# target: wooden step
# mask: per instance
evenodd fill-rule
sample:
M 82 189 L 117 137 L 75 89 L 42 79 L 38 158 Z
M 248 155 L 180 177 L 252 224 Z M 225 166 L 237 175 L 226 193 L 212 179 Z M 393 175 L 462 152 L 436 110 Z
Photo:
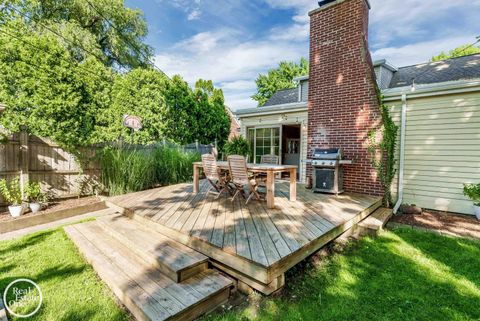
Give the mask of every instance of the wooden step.
M 100 277 L 112 290 L 117 297 L 130 311 L 136 319 L 141 321 L 154 320 L 192 320 L 226 302 L 230 295 L 230 290 L 233 285 L 233 281 L 214 270 L 208 270 L 198 274 L 181 283 L 176 283 L 157 269 L 152 268 L 151 265 L 115 239 L 106 234 L 97 221 L 80 224 L 65 227 L 65 231 L 74 242 L 86 259 L 94 268 Z
M 207 270 L 208 266 L 208 257 L 186 246 L 171 239 L 136 221 L 117 213 L 117 214 L 105 216 L 97 220 L 99 225 L 112 237 L 120 242 L 146 261 L 176 282 L 181 282 L 192 276 Z
M 366 234 L 374 236 L 378 234 L 381 230 L 382 231 L 386 224 L 393 214 L 393 210 L 388 208 L 380 207 L 369 216 L 358 224 L 357 230 L 360 235 L 366 235 Z

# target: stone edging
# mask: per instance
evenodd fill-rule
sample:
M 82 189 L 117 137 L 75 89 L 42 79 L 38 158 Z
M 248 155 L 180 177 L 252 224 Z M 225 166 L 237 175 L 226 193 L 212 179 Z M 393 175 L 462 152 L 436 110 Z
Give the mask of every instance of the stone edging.
M 37 225 L 48 223 L 67 218 L 100 210 L 106 209 L 107 207 L 104 201 L 100 201 L 94 203 L 76 207 L 60 210 L 48 213 L 40 214 L 26 217 L 22 217 L 12 220 L 0 223 L 0 233 L 5 233 L 14 231 L 30 227 Z

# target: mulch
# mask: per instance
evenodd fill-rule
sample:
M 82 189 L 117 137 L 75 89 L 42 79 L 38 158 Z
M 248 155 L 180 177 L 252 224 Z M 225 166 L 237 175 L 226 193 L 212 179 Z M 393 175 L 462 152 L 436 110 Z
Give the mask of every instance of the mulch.
M 36 213 L 28 212 L 24 213 L 20 218 L 26 217 L 55 212 L 61 210 L 80 206 L 89 205 L 100 201 L 99 197 L 93 196 L 88 196 L 90 197 L 74 198 L 68 199 L 51 202 L 46 208 Z M 5 222 L 15 219 L 11 216 L 8 211 L 4 212 L 0 212 L 0 222 Z
M 390 222 L 396 223 L 429 230 L 433 230 L 446 235 L 471 238 L 480 239 L 480 221 L 474 216 L 464 215 L 432 211 L 428 210 L 419 215 L 403 214 L 395 215 L 391 218 Z

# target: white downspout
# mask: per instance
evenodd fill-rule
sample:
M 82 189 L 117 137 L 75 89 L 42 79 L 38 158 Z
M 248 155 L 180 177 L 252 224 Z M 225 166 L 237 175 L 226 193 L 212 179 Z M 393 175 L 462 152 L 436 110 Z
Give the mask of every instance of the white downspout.
M 406 127 L 407 105 L 407 96 L 405 92 L 402 96 L 401 122 L 400 135 L 400 151 L 399 168 L 398 191 L 398 197 L 392 213 L 396 214 L 403 201 L 404 168 L 405 150 Z

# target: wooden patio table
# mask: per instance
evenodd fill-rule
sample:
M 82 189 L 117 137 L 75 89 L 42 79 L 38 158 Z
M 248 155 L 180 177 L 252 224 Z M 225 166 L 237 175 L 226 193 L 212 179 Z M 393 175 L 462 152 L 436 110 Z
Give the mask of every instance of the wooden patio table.
M 266 187 L 267 191 L 266 198 L 268 208 L 275 208 L 275 202 L 274 198 L 275 192 L 275 173 L 290 172 L 290 201 L 296 201 L 296 179 L 298 166 L 292 165 L 283 165 L 261 164 L 257 164 L 247 163 L 247 171 L 254 173 L 266 173 L 267 175 Z M 193 162 L 194 177 L 193 188 L 194 193 L 199 193 L 200 168 L 202 167 L 202 162 Z M 218 167 L 223 170 L 229 170 L 228 162 L 217 162 Z

